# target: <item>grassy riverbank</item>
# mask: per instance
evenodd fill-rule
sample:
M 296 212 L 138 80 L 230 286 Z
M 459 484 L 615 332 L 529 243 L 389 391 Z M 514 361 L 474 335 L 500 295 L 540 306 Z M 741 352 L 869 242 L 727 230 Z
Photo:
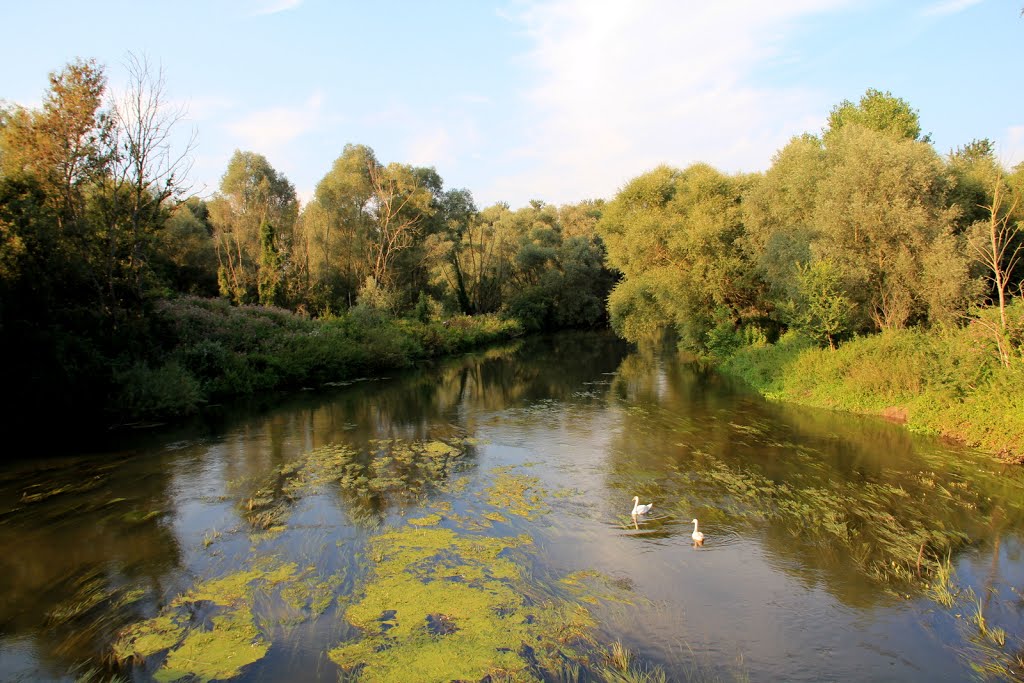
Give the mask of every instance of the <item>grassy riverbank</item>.
M 719 366 L 724 373 L 742 378 L 766 397 L 808 405 L 867 414 L 883 415 L 906 422 L 910 429 L 942 435 L 1013 460 L 1024 458 L 1024 332 L 1024 304 L 1018 302 L 1010 310 L 1009 338 L 1016 350 L 1007 368 L 999 360 L 992 330 L 995 311 L 988 311 L 990 317 L 961 328 L 934 330 L 906 329 L 850 340 L 834 351 L 820 348 L 793 333 L 783 337 L 776 344 L 743 347 Z
M 224 300 L 183 297 L 159 302 L 154 312 L 153 346 L 143 358 L 113 368 L 108 412 L 117 422 L 182 416 L 195 412 L 206 404 L 273 390 L 323 386 L 382 371 L 405 367 L 418 360 L 452 354 L 521 335 L 520 323 L 491 315 L 451 317 L 445 320 L 396 318 L 375 310 L 358 306 L 343 315 L 314 320 L 280 309 L 255 306 L 233 306 Z

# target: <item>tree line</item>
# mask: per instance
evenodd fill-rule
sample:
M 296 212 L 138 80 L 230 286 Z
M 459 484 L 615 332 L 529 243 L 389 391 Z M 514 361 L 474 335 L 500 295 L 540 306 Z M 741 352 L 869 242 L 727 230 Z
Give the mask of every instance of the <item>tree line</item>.
M 630 181 L 606 206 L 597 230 L 607 245 L 608 264 L 623 275 L 608 299 L 612 325 L 625 337 L 635 340 L 672 330 L 686 349 L 725 356 L 738 345 L 757 339 L 775 340 L 782 331 L 796 330 L 831 348 L 854 336 L 920 325 L 936 327 L 964 324 L 986 306 L 997 307 L 1000 314 L 992 329 L 1005 365 L 1024 340 L 1006 316 L 1012 299 L 1021 300 L 1024 272 L 1018 268 L 1023 250 L 1024 163 L 1009 171 L 1002 167 L 989 140 L 975 140 L 941 156 L 921 130 L 918 113 L 906 102 L 886 92 L 869 89 L 858 102 L 844 101 L 833 109 L 822 133 L 796 136 L 776 154 L 765 173 L 726 175 L 703 163 L 680 170 L 663 165 Z
M 22 408 L 79 411 L 94 404 L 118 403 L 119 377 L 132 375 L 132 368 L 160 368 L 171 349 L 174 328 L 182 325 L 161 303 L 182 295 L 223 298 L 240 307 L 276 307 L 311 320 L 331 320 L 357 309 L 374 313 L 360 322 L 408 317 L 427 322 L 460 315 L 501 314 L 531 331 L 606 325 L 605 299 L 614 281 L 596 228 L 601 202 L 556 207 L 537 201 L 515 211 L 504 203 L 478 210 L 468 189 L 447 189 L 436 169 L 380 160 L 367 145 L 347 145 L 317 185 L 311 201 L 301 206 L 293 184 L 261 154 L 238 149 L 229 161 L 216 192 L 210 198 L 192 195 L 188 176 L 195 138 L 179 143 L 184 112 L 169 103 L 162 71 L 140 58 L 128 56 L 126 91 L 111 93 L 104 65 L 80 59 L 51 74 L 40 108 L 4 105 L 0 109 L 0 339 L 5 359 L 17 359 L 2 370 L 6 386 L 23 395 Z M 459 348 L 468 333 L 463 322 L 451 339 L 423 341 L 432 348 Z M 187 367 L 192 376 L 202 377 L 209 369 Z
M 621 335 L 636 342 L 672 331 L 685 349 L 718 357 L 752 341 L 770 341 L 791 329 L 832 348 L 853 336 L 917 325 L 950 327 L 971 319 L 988 321 L 1005 365 L 1021 347 L 1024 333 L 1007 313 L 1022 293 L 1024 165 L 1003 169 L 990 142 L 982 138 L 941 156 L 921 130 L 918 114 L 906 101 L 875 89 L 833 108 L 824 131 L 793 137 L 764 173 L 725 174 L 704 163 L 681 170 L 663 165 L 630 181 L 613 198 L 557 207 L 537 200 L 515 211 L 503 202 L 480 209 L 467 189 L 447 189 L 435 168 L 381 161 L 367 145 L 346 145 L 303 206 L 292 183 L 260 153 L 236 150 L 213 196 L 192 196 L 187 175 L 194 139 L 175 151 L 176 130 L 185 114 L 168 104 L 162 73 L 140 58 L 128 58 L 128 88 L 117 98 L 108 90 L 104 66 L 80 59 L 51 74 L 41 108 L 0 107 L 0 327 L 5 358 L 21 360 L 4 369 L 10 387 L 57 387 L 55 408 L 111 387 L 110 374 L 123 364 L 158 362 L 169 323 L 154 312 L 154 303 L 185 294 L 223 298 L 237 306 L 277 307 L 310 319 L 331 319 L 357 309 L 427 321 L 454 315 L 499 314 L 535 331 L 610 324 Z M 985 305 L 999 309 L 995 319 L 976 315 Z

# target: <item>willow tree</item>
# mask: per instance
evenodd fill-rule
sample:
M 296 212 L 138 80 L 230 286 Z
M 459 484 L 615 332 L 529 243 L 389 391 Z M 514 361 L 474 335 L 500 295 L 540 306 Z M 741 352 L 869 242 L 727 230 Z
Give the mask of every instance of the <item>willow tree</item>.
M 743 204 L 744 236 L 743 249 L 769 288 L 772 299 L 777 305 L 793 299 L 800 284 L 798 266 L 810 264 L 812 257 L 811 246 L 819 233 L 815 221 L 815 208 L 819 184 L 826 175 L 826 155 L 821 140 L 815 136 L 805 135 L 794 138 L 774 156 L 772 165 L 758 181 L 752 184 L 745 194 Z
M 950 180 L 942 161 L 928 143 L 848 124 L 828 138 L 826 150 L 827 171 L 818 186 L 813 225 L 821 232 L 813 244 L 815 258 L 830 258 L 840 270 L 845 291 L 857 304 L 860 329 L 892 329 L 923 319 L 944 300 L 965 301 L 970 288 L 965 259 L 952 236 L 957 209 L 948 205 Z M 933 288 L 940 283 L 945 288 L 940 293 Z
M 752 269 L 740 246 L 743 230 L 740 201 L 744 181 L 724 175 L 709 166 L 700 163 L 681 171 L 663 165 L 629 182 L 606 207 L 598 228 L 606 245 L 609 265 L 623 274 L 608 300 L 613 326 L 628 339 L 638 339 L 675 327 L 690 345 L 700 348 L 708 328 L 721 317 L 738 327 L 756 308 L 758 284 L 752 277 Z
M 275 245 L 281 251 L 287 252 L 290 240 L 282 239 L 282 235 L 290 235 L 298 213 L 298 203 L 293 185 L 260 154 L 236 150 L 221 181 L 219 192 L 209 204 L 211 223 L 213 227 L 219 265 L 218 277 L 221 293 L 236 303 L 251 303 L 259 299 L 259 282 L 272 280 L 271 274 L 261 271 L 269 267 L 280 268 L 280 259 L 263 259 L 265 243 L 261 238 L 261 225 L 273 225 Z
M 317 309 L 342 309 L 353 304 L 358 290 L 371 271 L 365 257 L 372 231 L 372 219 L 369 208 L 374 193 L 368 169 L 377 163 L 373 150 L 365 145 L 351 145 L 345 147 L 328 172 L 316 185 L 313 198 L 304 208 L 297 235 L 300 257 L 303 263 L 306 280 L 305 298 Z

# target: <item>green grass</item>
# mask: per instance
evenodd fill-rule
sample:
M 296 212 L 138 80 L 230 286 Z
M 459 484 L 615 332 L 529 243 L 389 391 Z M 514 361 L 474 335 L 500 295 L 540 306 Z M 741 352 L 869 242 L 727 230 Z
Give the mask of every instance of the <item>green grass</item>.
M 912 430 L 945 436 L 989 452 L 1016 459 L 1024 458 L 1024 347 L 1017 345 L 1009 367 L 1001 365 L 990 330 L 981 323 L 955 329 L 931 330 L 914 329 L 900 330 L 850 340 L 835 351 L 819 348 L 794 334 L 784 335 L 776 344 L 742 348 L 720 365 L 721 371 L 740 378 L 767 397 L 813 406 L 860 413 L 903 416 Z M 1018 302 L 1011 309 L 1011 338 L 1017 328 L 1024 328 L 1024 303 Z

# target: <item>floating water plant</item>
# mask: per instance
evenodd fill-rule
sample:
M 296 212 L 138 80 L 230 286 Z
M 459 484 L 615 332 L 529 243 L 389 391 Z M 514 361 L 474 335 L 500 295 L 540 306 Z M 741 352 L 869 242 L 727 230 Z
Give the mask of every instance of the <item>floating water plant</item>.
M 347 672 L 360 672 L 360 681 L 429 681 L 480 680 L 489 676 L 501 680 L 525 677 L 538 668 L 556 670 L 563 658 L 581 659 L 581 645 L 589 642 L 594 620 L 585 608 L 557 598 L 531 596 L 520 567 L 507 556 L 508 551 L 531 543 L 527 536 L 495 538 L 458 533 L 454 530 L 405 527 L 384 533 L 373 541 L 373 550 L 380 559 L 359 600 L 348 606 L 344 617 L 361 631 L 362 637 L 331 650 L 329 656 Z

